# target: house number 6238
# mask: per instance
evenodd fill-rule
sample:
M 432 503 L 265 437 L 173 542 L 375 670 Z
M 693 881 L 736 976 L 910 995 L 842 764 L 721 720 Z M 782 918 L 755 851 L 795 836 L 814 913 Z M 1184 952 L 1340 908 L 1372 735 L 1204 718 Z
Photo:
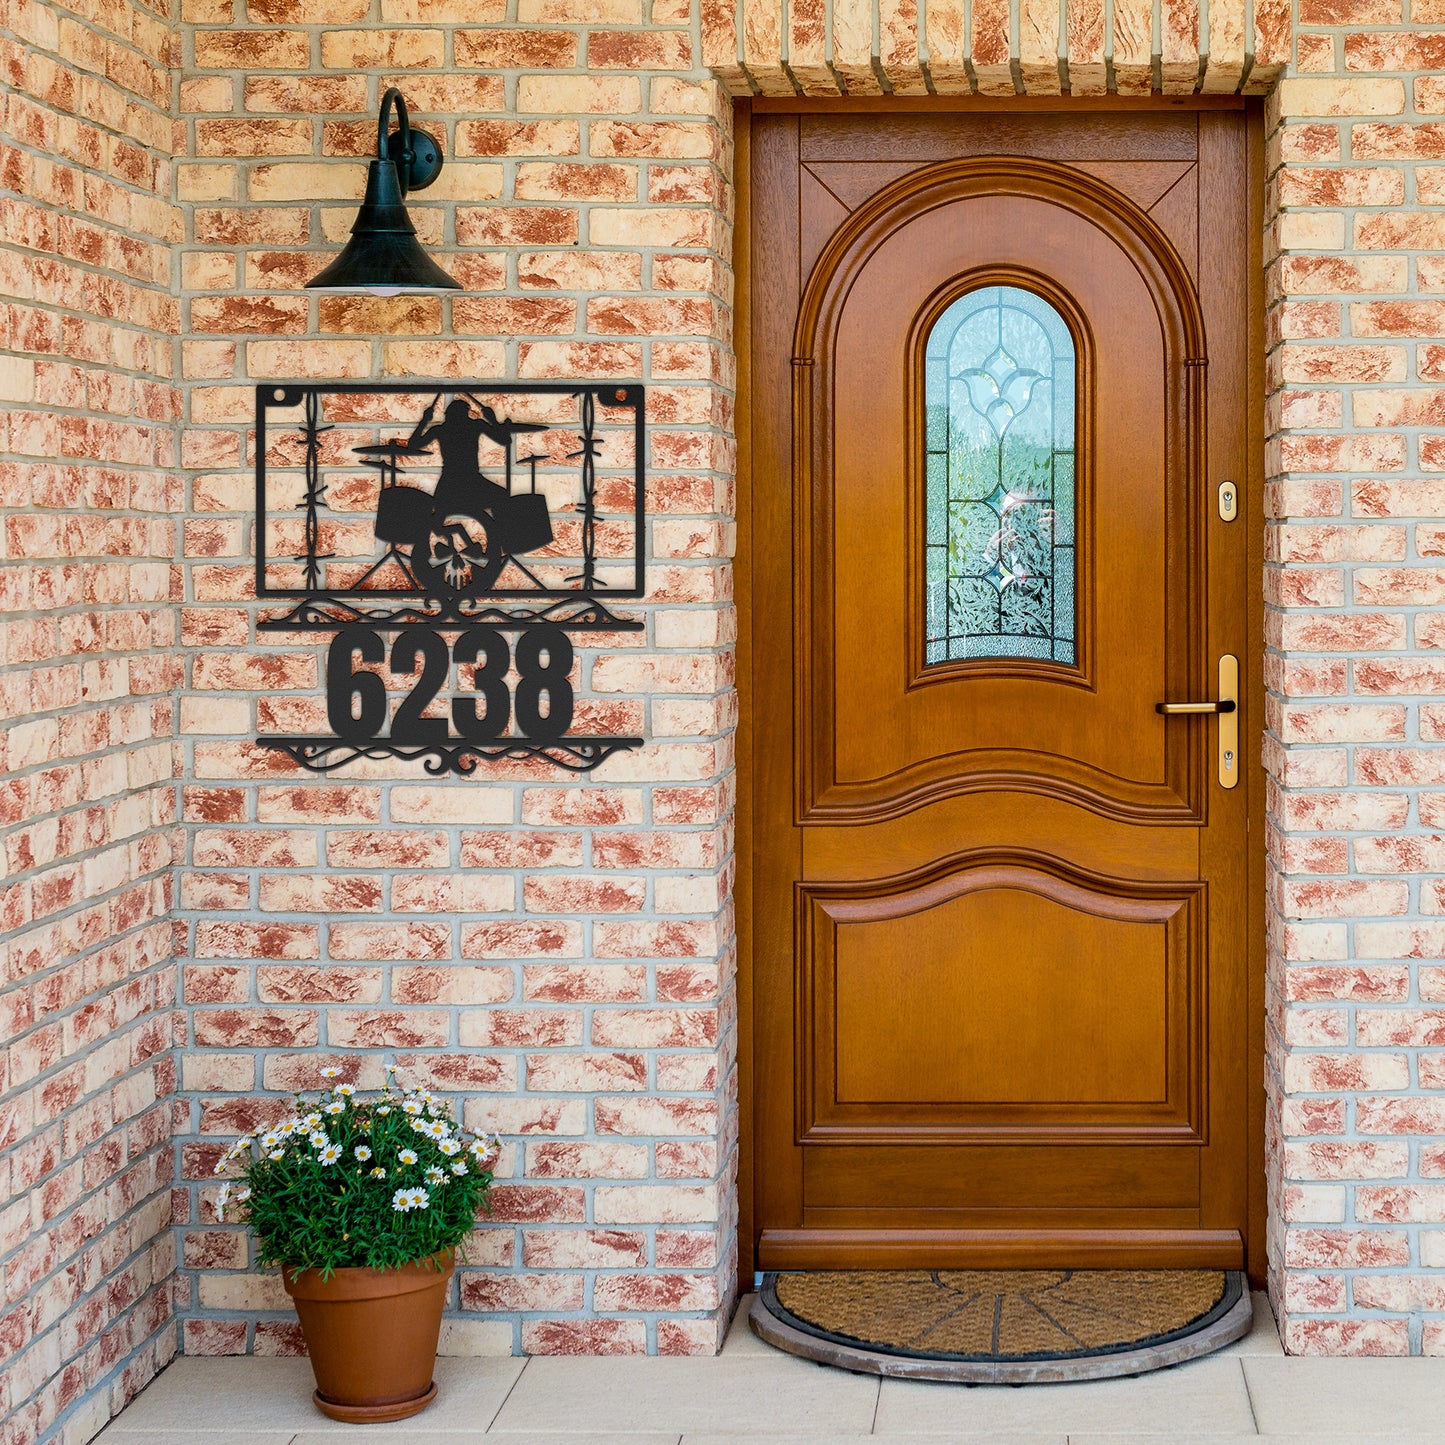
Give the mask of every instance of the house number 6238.
M 420 667 L 420 675 L 398 707 L 389 731 L 393 743 L 428 746 L 449 741 L 448 719 L 423 715 L 450 676 L 452 662 L 474 666 L 475 694 L 456 695 L 451 699 L 451 723 L 461 740 L 480 743 L 496 740 L 506 729 L 514 711 L 518 731 L 528 739 L 550 741 L 565 735 L 573 717 L 574 696 L 569 677 L 574 654 L 569 636 L 559 625 L 541 624 L 520 632 L 514 654 L 505 634 L 495 627 L 472 626 L 461 633 L 449 651 L 445 638 L 435 629 L 416 627 L 401 629 L 390 647 L 390 672 L 408 677 Z M 384 639 L 373 629 L 358 624 L 341 629 L 329 648 L 326 669 L 327 717 L 336 736 L 356 744 L 380 737 L 388 712 L 386 683 L 378 673 L 357 669 L 356 662 L 376 664 L 387 660 Z M 514 695 L 507 678 L 514 660 L 518 675 Z

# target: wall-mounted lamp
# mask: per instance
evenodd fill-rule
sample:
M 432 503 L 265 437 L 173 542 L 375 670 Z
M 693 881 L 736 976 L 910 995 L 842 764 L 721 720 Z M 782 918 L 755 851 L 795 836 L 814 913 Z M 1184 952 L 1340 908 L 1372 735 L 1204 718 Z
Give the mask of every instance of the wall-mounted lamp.
M 421 247 L 403 202 L 409 191 L 423 189 L 436 179 L 443 164 L 440 149 L 430 135 L 410 127 L 406 103 L 397 89 L 388 88 L 382 98 L 378 124 L 377 159 L 370 162 L 365 193 L 347 245 L 333 262 L 306 285 L 308 289 L 387 296 L 461 289 L 460 284 L 436 264 Z M 388 133 L 389 113 L 395 105 L 400 129 Z

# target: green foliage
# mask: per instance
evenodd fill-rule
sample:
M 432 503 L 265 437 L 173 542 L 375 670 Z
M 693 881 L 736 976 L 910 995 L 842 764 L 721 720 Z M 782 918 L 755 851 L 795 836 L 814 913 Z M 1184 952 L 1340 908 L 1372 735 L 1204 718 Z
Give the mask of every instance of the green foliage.
M 274 1127 L 258 1129 L 236 1141 L 215 1170 L 226 1177 L 217 1205 L 217 1218 L 239 1217 L 249 1224 L 259 1243 L 258 1266 L 321 1270 L 325 1276 L 342 1267 L 396 1268 L 462 1244 L 484 1208 L 500 1143 L 498 1137 L 478 1138 L 456 1126 L 449 1104 L 430 1093 L 398 1086 L 389 1075 L 386 1088 L 368 1099 L 347 1084 L 329 1085 L 314 1098 L 297 1093 L 294 1115 Z

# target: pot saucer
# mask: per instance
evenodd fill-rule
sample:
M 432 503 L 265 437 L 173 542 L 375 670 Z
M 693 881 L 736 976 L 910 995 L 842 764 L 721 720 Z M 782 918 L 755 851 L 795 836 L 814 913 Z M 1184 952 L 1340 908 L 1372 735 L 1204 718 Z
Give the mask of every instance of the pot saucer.
M 348 1423 L 385 1423 L 407 1418 L 418 1413 L 431 1403 L 437 1395 L 437 1385 L 433 1380 L 427 1390 L 420 1395 L 398 1401 L 366 1405 L 345 1404 L 328 1399 L 318 1390 L 313 1391 L 313 1400 L 319 1410 L 329 1418 Z

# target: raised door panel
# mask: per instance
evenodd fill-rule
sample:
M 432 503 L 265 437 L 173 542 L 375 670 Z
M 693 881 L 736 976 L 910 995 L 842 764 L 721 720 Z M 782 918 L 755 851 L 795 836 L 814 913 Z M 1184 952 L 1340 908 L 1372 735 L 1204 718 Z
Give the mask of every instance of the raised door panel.
M 930 877 L 855 884 L 801 884 L 798 891 L 801 975 L 798 1021 L 800 1138 L 816 1143 L 1009 1138 L 1066 1144 L 1083 1138 L 1197 1142 L 1203 1079 L 1197 972 L 1203 888 L 1197 883 L 1148 884 L 1074 874 L 1045 858 L 963 859 Z

